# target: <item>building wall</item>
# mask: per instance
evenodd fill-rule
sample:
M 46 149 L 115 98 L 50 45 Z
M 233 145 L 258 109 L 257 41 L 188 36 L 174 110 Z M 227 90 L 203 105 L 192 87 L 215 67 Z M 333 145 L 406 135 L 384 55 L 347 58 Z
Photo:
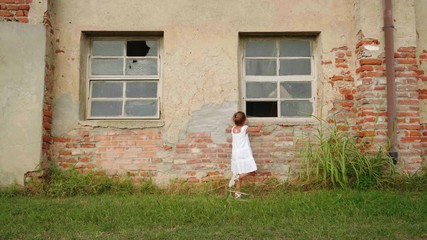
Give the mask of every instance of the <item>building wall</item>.
M 197 2 L 189 0 L 100 1 L 66 0 L 44 1 L 12 1 L 6 4 L 0 1 L 0 8 L 7 11 L 5 21 L 43 22 L 46 29 L 45 83 L 43 108 L 42 153 L 44 163 L 56 162 L 63 167 L 76 167 L 86 171 L 105 171 L 109 174 L 130 174 L 137 182 L 151 176 L 159 183 L 167 183 L 170 179 L 181 178 L 196 182 L 229 177 L 231 150 L 230 130 L 232 113 L 241 109 L 241 70 L 240 39 L 250 33 L 288 34 L 297 32 L 313 35 L 317 91 L 315 116 L 337 124 L 338 128 L 358 137 L 368 148 L 374 150 L 388 145 L 387 129 L 386 86 L 384 57 L 383 0 L 350 0 L 338 1 L 304 0 L 299 1 L 283 0 L 264 1 L 250 0 Z M 151 32 L 161 33 L 162 50 L 161 61 L 161 119 L 148 121 L 98 121 L 85 119 L 86 64 L 87 43 L 91 36 L 106 34 L 147 34 Z M 397 125 L 399 164 L 402 170 L 416 172 L 423 164 L 425 132 L 424 121 L 426 92 L 424 82 L 426 25 L 422 13 L 427 3 L 422 0 L 398 1 L 394 0 L 396 74 L 398 111 Z M 251 180 L 261 181 L 270 175 L 284 179 L 300 168 L 298 141 L 315 132 L 318 123 L 314 120 L 302 122 L 282 121 L 266 121 L 261 135 L 251 137 L 253 149 L 260 173 Z M 14 4 L 29 4 L 36 13 L 12 12 Z M 28 15 L 27 21 L 15 16 L 19 14 Z M 41 11 L 44 5 L 49 9 L 45 12 Z
M 43 17 L 47 7 L 46 0 L 1 0 L 0 5 L 0 131 L 0 185 L 16 183 L 23 184 L 24 180 L 24 174 L 29 171 L 39 170 L 41 161 L 42 131 L 42 111 L 44 95 L 43 91 L 44 87 L 45 77 L 46 32 L 43 23 Z
M 175 1 L 128 1 L 124 4 L 98 1 L 59 1 L 54 2 L 50 11 L 53 28 L 54 58 L 55 68 L 53 76 L 54 82 L 53 91 L 52 158 L 64 167 L 74 166 L 89 170 L 105 170 L 111 174 L 128 173 L 135 176 L 136 181 L 148 176 L 155 176 L 156 181 L 166 183 L 169 179 L 182 178 L 192 181 L 202 181 L 207 179 L 228 177 L 231 146 L 229 132 L 232 114 L 240 108 L 239 33 L 248 32 L 321 32 L 316 38 L 315 53 L 318 65 L 319 105 L 317 116 L 326 118 L 338 97 L 342 96 L 329 80 L 333 74 L 342 70 L 333 66 L 320 67 L 322 58 L 335 59 L 336 52 L 343 52 L 347 59 L 353 59 L 354 33 L 353 1 L 252 1 L 209 1 L 202 4 L 187 0 Z M 83 118 L 84 107 L 81 100 L 81 90 L 84 77 L 81 73 L 85 63 L 81 52 L 85 47 L 85 32 L 100 31 L 152 31 L 163 32 L 162 79 L 162 115 L 160 121 L 117 122 L 99 121 L 88 121 Z M 252 146 L 261 174 L 252 180 L 261 181 L 266 176 L 288 177 L 289 172 L 300 167 L 294 142 L 304 134 L 313 131 L 313 122 L 298 124 L 287 122 L 266 122 L 262 136 L 252 136 Z M 351 85 L 352 73 L 348 73 L 343 85 Z M 346 103 L 342 103 L 337 111 L 347 107 Z M 345 67 L 349 69 L 355 68 L 349 64 Z
M 32 25 L 20 23 L 6 23 L 0 22 L 0 134 L 0 184 L 23 183 L 24 179 L 24 174 L 28 171 L 36 170 L 40 162 L 41 153 L 42 113 L 44 79 L 45 41 L 45 27 L 41 24 Z

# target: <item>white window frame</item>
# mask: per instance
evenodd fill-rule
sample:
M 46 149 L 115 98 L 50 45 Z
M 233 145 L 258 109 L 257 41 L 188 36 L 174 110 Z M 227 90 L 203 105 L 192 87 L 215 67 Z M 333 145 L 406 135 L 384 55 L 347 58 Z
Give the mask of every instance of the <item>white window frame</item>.
M 150 37 L 146 36 L 130 37 L 121 36 L 111 37 L 106 37 L 90 37 L 89 46 L 87 53 L 86 96 L 87 96 L 86 103 L 86 115 L 88 120 L 139 120 L 137 119 L 146 120 L 156 120 L 160 119 L 161 113 L 161 95 L 162 91 L 161 66 L 161 59 L 163 47 L 162 38 L 160 37 Z M 113 116 L 109 117 L 103 116 L 91 116 L 92 88 L 91 84 L 95 82 L 123 82 L 123 95 L 119 98 L 96 98 L 96 100 L 107 101 L 122 101 L 122 116 Z M 125 108 L 125 104 L 127 100 L 157 100 L 157 112 L 155 116 L 149 116 L 145 117 L 139 116 L 124 116 Z M 91 62 L 92 58 L 101 59 L 123 59 L 123 75 L 92 75 Z M 157 59 L 157 75 L 125 75 L 126 71 L 126 59 Z M 126 97 L 126 84 L 134 82 L 157 82 L 157 98 L 132 98 Z M 124 52 L 122 56 L 97 56 L 95 57 L 91 56 L 93 41 L 124 41 L 125 45 L 123 49 Z M 126 43 L 129 41 L 157 41 L 157 56 L 146 56 L 142 57 L 132 56 L 126 56 Z
M 247 101 L 254 101 L 259 102 L 266 101 L 270 102 L 273 101 L 277 101 L 277 117 L 249 117 L 256 121 L 260 121 L 264 120 L 269 121 L 305 122 L 310 122 L 314 119 L 313 115 L 316 115 L 317 108 L 316 99 L 317 88 L 316 87 L 316 61 L 313 53 L 314 43 L 313 38 L 271 37 L 243 37 L 241 43 L 241 72 L 242 76 L 241 91 L 241 106 L 243 111 L 247 113 L 246 104 Z M 281 116 L 281 100 L 308 100 L 312 103 L 313 111 L 311 116 L 305 117 L 287 117 Z M 279 45 L 281 40 L 302 40 L 310 42 L 310 57 L 280 57 Z M 291 75 L 281 76 L 279 75 L 280 67 L 280 59 L 311 59 L 311 75 Z M 276 76 L 251 76 L 253 75 L 246 76 L 246 59 L 252 60 L 253 59 L 272 59 L 276 60 Z M 277 86 L 277 94 L 276 98 L 246 98 L 246 82 L 276 82 Z M 280 93 L 280 84 L 284 82 L 307 82 L 311 82 L 311 98 L 281 98 Z M 262 41 L 275 41 L 276 45 L 276 57 L 245 57 L 246 43 L 251 40 Z

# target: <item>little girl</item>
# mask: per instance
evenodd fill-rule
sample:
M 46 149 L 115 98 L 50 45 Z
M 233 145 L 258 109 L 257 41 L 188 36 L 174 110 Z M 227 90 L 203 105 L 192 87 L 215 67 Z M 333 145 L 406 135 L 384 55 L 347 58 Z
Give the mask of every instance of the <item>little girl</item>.
M 233 175 L 229 183 L 229 187 L 236 185 L 235 197 L 240 199 L 241 195 L 240 189 L 242 182 L 243 178 L 253 173 L 257 170 L 257 167 L 253 157 L 248 135 L 248 133 L 259 133 L 263 125 L 262 123 L 258 123 L 257 127 L 247 127 L 247 119 L 245 113 L 239 111 L 233 115 L 232 119 L 235 125 L 231 130 L 232 136 L 232 151 L 231 170 Z

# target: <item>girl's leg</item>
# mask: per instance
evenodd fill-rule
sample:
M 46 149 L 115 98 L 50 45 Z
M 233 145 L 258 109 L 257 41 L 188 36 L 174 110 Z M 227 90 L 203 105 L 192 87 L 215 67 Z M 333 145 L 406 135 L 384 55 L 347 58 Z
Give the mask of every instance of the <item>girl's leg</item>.
M 240 174 L 237 182 L 236 183 L 236 190 L 239 194 L 240 193 L 240 189 L 243 179 L 244 178 L 250 174 L 248 173 L 244 173 L 246 174 Z

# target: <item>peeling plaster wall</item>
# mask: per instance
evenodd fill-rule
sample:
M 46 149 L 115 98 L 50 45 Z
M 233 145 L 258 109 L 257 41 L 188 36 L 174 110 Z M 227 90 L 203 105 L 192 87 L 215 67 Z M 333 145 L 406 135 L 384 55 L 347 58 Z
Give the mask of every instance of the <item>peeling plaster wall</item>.
M 88 171 L 106 169 L 109 174 L 128 173 L 138 179 L 153 175 L 158 183 L 179 177 L 195 182 L 224 177 L 224 173 L 229 170 L 230 148 L 230 137 L 228 133 L 232 113 L 241 109 L 240 42 L 245 33 L 281 33 L 292 32 L 315 33 L 313 50 L 315 62 L 316 82 L 316 116 L 331 122 L 336 122 L 338 128 L 360 138 L 369 150 L 387 145 L 386 104 L 386 84 L 384 60 L 383 0 L 359 0 L 328 1 L 320 0 L 266 0 L 206 1 L 202 3 L 192 0 L 139 1 L 131 0 L 121 3 L 114 1 L 57 0 L 50 2 L 50 13 L 52 26 L 50 34 L 53 83 L 52 158 L 63 167 L 75 166 Z M 89 37 L 85 32 L 103 32 L 113 34 L 120 31 L 131 32 L 161 32 L 161 119 L 146 121 L 93 121 L 84 119 L 86 78 L 86 56 Z M 415 86 L 420 73 L 413 52 L 417 50 L 419 55 L 424 53 L 420 48 L 424 44 L 422 39 L 417 40 L 416 30 L 424 31 L 424 19 L 417 13 L 422 10 L 425 3 L 419 0 L 394 1 L 396 72 L 398 84 L 399 120 L 398 131 L 401 162 L 407 164 L 404 169 L 415 172 L 421 162 L 421 154 L 418 92 Z M 262 176 L 277 176 L 282 179 L 287 177 L 291 168 L 298 172 L 300 160 L 294 143 L 303 135 L 311 135 L 317 126 L 314 122 L 271 121 L 266 124 L 263 134 L 252 138 L 254 154 Z
M 42 133 L 42 112 L 44 80 L 45 52 L 45 29 L 43 25 L 39 24 L 33 25 L 17 23 L 0 23 L 0 142 L 0 184 L 10 184 L 16 182 L 23 185 L 24 174 L 28 171 L 35 170 L 40 162 Z
M 162 119 L 165 123 L 163 133 L 168 142 L 177 143 L 183 131 L 191 131 L 194 115 L 201 111 L 206 111 L 206 118 L 214 118 L 219 116 L 217 111 L 203 110 L 204 106 L 215 106 L 239 101 L 239 32 L 285 32 L 300 31 L 304 32 L 317 31 L 321 32 L 318 41 L 317 57 L 337 46 L 350 45 L 354 35 L 351 12 L 352 8 L 352 1 L 324 1 L 320 0 L 286 1 L 257 1 L 253 0 L 225 1 L 208 1 L 201 3 L 187 0 L 171 1 L 157 1 L 151 0 L 143 1 L 131 0 L 122 5 L 115 1 L 74 1 L 56 0 L 51 9 L 55 32 L 56 44 L 55 84 L 54 89 L 54 108 L 69 107 L 67 113 L 54 111 L 53 124 L 53 136 L 61 136 L 78 124 L 79 112 L 76 107 L 80 100 L 80 47 L 82 31 L 164 31 L 163 41 L 162 72 L 161 82 L 163 86 L 162 101 Z M 229 121 L 231 113 L 239 108 L 235 103 L 233 109 L 231 107 L 224 118 Z M 224 129 L 227 121 L 221 121 Z

